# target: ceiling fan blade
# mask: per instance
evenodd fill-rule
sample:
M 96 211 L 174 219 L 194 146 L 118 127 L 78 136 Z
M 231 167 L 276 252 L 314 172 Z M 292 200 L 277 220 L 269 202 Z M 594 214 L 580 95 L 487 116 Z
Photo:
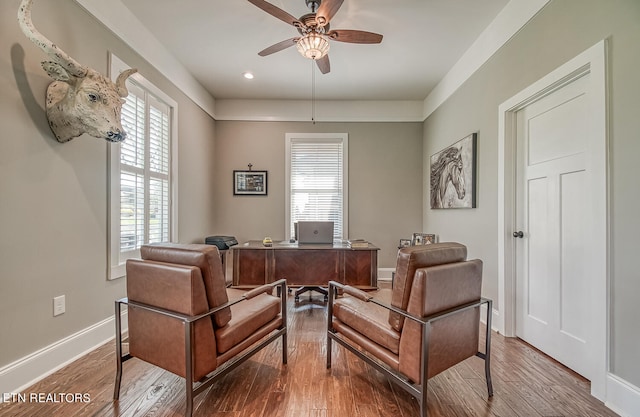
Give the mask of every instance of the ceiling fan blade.
M 266 56 L 280 51 L 292 46 L 296 44 L 300 37 L 296 37 L 294 38 L 290 38 L 275 44 L 271 46 L 266 48 L 257 54 L 261 56 Z
M 320 5 L 316 13 L 316 22 L 321 26 L 326 26 L 339 9 L 341 6 L 344 0 L 323 0 Z
M 332 30 L 325 34 L 333 40 L 337 41 L 350 43 L 369 44 L 373 44 L 382 43 L 383 35 L 375 33 L 357 30 Z
M 330 70 L 330 64 L 329 57 L 330 56 L 326 55 L 325 56 L 318 60 L 316 60 L 316 63 L 318 67 L 322 74 L 326 74 L 331 71 Z
M 264 11 L 281 20 L 289 24 L 297 27 L 302 26 L 302 23 L 296 18 L 290 14 L 266 1 L 262 0 L 248 0 L 248 1 Z

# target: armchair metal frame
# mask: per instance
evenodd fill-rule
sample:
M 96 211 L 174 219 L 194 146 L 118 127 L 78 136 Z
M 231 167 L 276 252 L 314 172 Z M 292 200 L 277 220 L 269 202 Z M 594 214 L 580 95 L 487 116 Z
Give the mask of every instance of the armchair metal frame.
M 122 305 L 130 305 L 135 307 L 182 321 L 185 333 L 185 348 L 186 416 L 191 417 L 193 412 L 193 398 L 206 389 L 218 379 L 228 374 L 256 353 L 278 338 L 282 336 L 282 358 L 283 364 L 287 364 L 287 345 L 286 280 L 282 279 L 255 289 L 238 298 L 210 310 L 206 313 L 194 316 L 185 315 L 168 310 L 128 300 L 126 297 L 115 301 L 116 348 L 117 368 L 114 392 L 114 400 L 119 400 L 123 368 L 123 363 L 132 358 L 130 354 L 123 354 L 122 343 L 122 322 L 121 315 Z M 210 373 L 204 378 L 194 384 L 193 377 L 194 367 L 192 349 L 194 342 L 194 324 L 199 320 L 211 317 L 216 312 L 251 298 L 248 294 L 257 295 L 266 287 L 277 288 L 277 294 L 281 299 L 282 326 L 275 332 L 263 339 L 256 345 L 238 355 Z
M 352 288 L 331 280 L 329 287 L 327 342 L 327 369 L 331 368 L 331 356 L 332 340 L 334 340 L 370 365 L 387 376 L 403 389 L 416 398 L 420 406 L 420 417 L 427 417 L 427 393 L 428 355 L 431 326 L 433 322 L 470 309 L 486 304 L 487 308 L 486 320 L 485 353 L 477 351 L 476 356 L 485 361 L 485 375 L 489 397 L 493 396 L 493 390 L 490 372 L 491 321 L 492 309 L 492 300 L 483 297 L 478 301 L 469 303 L 428 316 L 421 318 L 412 315 L 403 310 L 377 300 L 371 296 L 364 298 L 358 297 L 364 302 L 371 302 L 399 314 L 422 325 L 422 332 L 421 368 L 420 370 L 421 382 L 418 384 L 411 381 L 400 373 L 390 368 L 377 359 L 359 349 L 339 335 L 332 327 L 333 307 L 333 301 L 336 294 L 340 290 L 348 294 Z

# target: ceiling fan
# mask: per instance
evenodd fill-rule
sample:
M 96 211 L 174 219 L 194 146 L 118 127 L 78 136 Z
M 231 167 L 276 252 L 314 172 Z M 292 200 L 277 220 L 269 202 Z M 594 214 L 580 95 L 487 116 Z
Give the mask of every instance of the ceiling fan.
M 304 0 L 312 12 L 296 18 L 285 11 L 264 0 L 247 0 L 251 3 L 275 17 L 295 27 L 300 35 L 277 43 L 259 52 L 259 56 L 266 56 L 295 45 L 303 56 L 315 60 L 320 71 L 324 74 L 330 72 L 330 64 L 328 55 L 329 47 L 329 40 L 351 43 L 366 44 L 376 44 L 382 41 L 383 36 L 375 33 L 357 30 L 330 30 L 329 22 L 339 9 L 344 0 Z

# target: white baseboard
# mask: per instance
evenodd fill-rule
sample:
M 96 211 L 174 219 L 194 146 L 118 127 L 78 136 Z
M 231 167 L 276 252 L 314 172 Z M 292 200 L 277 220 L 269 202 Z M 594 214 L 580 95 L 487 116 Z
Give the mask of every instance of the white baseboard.
M 498 323 L 500 318 L 499 316 L 499 312 L 496 308 L 492 308 L 493 312 L 492 313 L 491 321 L 492 321 L 491 325 L 491 329 L 496 332 L 500 331 L 499 330 Z M 487 306 L 488 305 L 484 304 L 480 306 L 480 321 L 485 324 L 486 324 L 487 311 Z
M 107 342 L 115 338 L 115 315 L 106 319 L 28 355 L 12 363 L 0 368 L 0 395 L 10 393 L 19 393 L 30 386 Z M 127 312 L 123 311 L 122 321 L 123 331 L 127 329 Z
M 378 280 L 383 281 L 391 281 L 392 279 L 392 273 L 395 272 L 395 268 L 378 268 Z
M 640 388 L 635 386 L 613 374 L 608 374 L 607 379 L 607 391 L 605 405 L 622 417 L 629 417 L 640 416 Z

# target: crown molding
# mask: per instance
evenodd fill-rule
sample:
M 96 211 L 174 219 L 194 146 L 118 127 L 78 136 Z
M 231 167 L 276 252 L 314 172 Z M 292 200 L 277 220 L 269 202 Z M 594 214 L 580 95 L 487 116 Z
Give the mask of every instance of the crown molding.
M 423 121 L 427 118 L 441 105 L 495 53 L 530 21 L 550 0 L 511 0 L 489 25 L 429 94 L 424 101 L 424 108 Z
M 210 115 L 215 118 L 215 99 L 191 74 L 137 18 L 120 0 L 75 0 L 81 7 L 98 20 L 108 29 L 168 79 L 197 105 Z
M 411 101 L 390 100 L 386 101 L 344 100 L 318 100 L 314 102 L 315 114 L 313 118 L 317 122 L 422 122 L 423 102 L 419 100 Z M 312 121 L 312 104 L 311 100 L 262 100 L 218 99 L 216 103 L 216 120 L 273 121 Z

